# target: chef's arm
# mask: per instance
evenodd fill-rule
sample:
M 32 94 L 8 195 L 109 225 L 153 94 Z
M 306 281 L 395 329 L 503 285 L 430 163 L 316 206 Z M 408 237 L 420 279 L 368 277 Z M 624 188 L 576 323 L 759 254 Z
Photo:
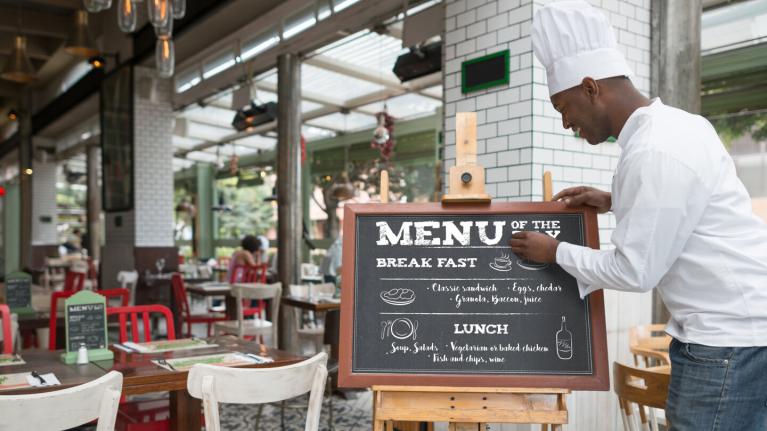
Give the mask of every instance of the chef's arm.
M 618 208 L 613 208 L 618 221 L 611 238 L 614 248 L 610 250 L 596 250 L 562 242 L 557 248 L 556 260 L 559 265 L 578 280 L 581 297 L 599 289 L 606 288 L 625 291 L 645 292 L 655 287 L 680 255 L 689 237 L 699 222 L 710 196 L 697 174 L 689 167 L 667 154 L 653 150 L 632 156 L 631 163 L 622 167 L 629 173 L 621 182 Z

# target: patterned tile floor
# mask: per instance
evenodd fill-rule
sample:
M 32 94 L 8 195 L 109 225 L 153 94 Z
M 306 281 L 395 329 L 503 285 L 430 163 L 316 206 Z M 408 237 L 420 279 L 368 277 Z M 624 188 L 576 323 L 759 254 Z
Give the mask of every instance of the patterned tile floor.
M 371 420 L 372 394 L 369 390 L 351 393 L 350 399 L 346 400 L 338 396 L 333 397 L 333 430 L 338 431 L 359 431 L 372 429 Z M 254 406 L 244 405 L 221 404 L 220 415 L 222 430 L 231 431 L 254 431 L 258 408 Z M 280 409 L 278 404 L 264 406 L 258 431 L 281 431 L 280 422 Z M 285 409 L 286 425 L 284 431 L 300 431 L 304 429 L 306 411 L 304 406 L 302 409 Z M 320 421 L 320 430 L 329 430 L 328 421 L 328 404 L 325 398 Z M 296 405 L 300 402 L 304 403 L 307 397 L 296 399 Z

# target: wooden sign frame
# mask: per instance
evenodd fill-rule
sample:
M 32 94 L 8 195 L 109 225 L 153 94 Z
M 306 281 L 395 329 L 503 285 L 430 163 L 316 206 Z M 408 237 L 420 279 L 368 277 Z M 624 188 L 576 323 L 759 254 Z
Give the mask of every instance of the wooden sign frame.
M 345 206 L 342 282 L 339 385 L 345 387 L 367 387 L 378 385 L 481 387 L 554 388 L 565 388 L 575 390 L 609 390 L 609 367 L 608 363 L 603 291 L 595 291 L 588 296 L 591 325 L 591 341 L 594 369 L 592 375 L 548 375 L 544 374 L 522 375 L 512 374 L 504 375 L 428 374 L 406 373 L 399 374 L 377 373 L 353 373 L 352 369 L 355 278 L 356 264 L 355 260 L 357 216 L 384 215 L 462 215 L 479 214 L 486 215 L 509 214 L 584 214 L 584 234 L 586 245 L 595 249 L 599 249 L 599 238 L 596 211 L 591 207 L 569 208 L 562 202 L 509 203 L 445 205 L 437 203 L 391 204 L 350 204 Z

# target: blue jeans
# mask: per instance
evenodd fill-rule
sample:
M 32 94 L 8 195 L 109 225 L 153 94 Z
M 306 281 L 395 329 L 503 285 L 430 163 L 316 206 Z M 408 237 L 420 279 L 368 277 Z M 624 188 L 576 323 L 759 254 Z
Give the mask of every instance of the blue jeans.
M 758 431 L 767 430 L 767 347 L 714 347 L 680 342 L 675 339 L 670 343 L 669 352 L 672 365 L 671 377 L 666 410 L 666 416 L 673 431 Z

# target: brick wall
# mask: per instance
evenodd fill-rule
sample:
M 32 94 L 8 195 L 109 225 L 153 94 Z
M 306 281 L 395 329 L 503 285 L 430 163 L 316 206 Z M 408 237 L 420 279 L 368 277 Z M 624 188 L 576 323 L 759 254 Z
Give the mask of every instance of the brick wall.
M 136 92 L 134 99 L 134 161 L 135 183 L 135 245 L 140 247 L 153 246 L 173 246 L 173 199 L 172 134 L 174 119 L 170 99 L 170 79 L 155 79 L 156 74 L 153 69 L 136 67 L 134 76 Z

